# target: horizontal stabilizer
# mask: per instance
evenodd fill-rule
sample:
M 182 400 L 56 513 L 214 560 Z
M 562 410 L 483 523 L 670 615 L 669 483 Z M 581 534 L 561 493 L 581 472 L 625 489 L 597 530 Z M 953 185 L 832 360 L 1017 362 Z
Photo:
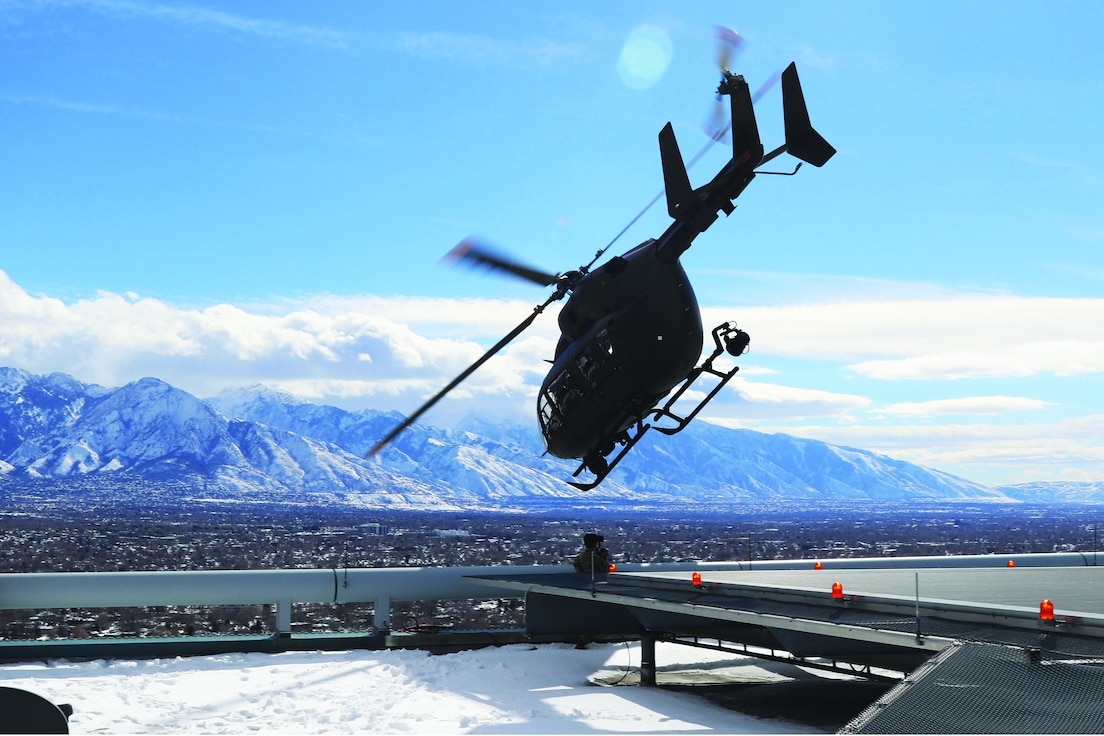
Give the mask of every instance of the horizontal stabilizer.
M 836 149 L 815 131 L 811 124 L 797 72 L 795 63 L 791 63 L 782 74 L 782 86 L 785 123 L 786 151 L 801 160 L 818 167 L 825 163 L 836 153 Z
M 687 208 L 693 196 L 693 191 L 690 184 L 687 171 L 676 140 L 672 125 L 669 121 L 659 134 L 661 160 L 668 206 L 669 215 L 675 219 L 679 219 L 679 214 Z

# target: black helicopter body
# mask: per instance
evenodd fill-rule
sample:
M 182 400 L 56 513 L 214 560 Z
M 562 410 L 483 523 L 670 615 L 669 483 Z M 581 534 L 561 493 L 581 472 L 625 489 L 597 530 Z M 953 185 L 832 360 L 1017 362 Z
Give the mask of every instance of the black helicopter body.
M 658 239 L 651 239 L 591 270 L 605 248 L 585 267 L 560 275 L 551 275 L 482 251 L 467 241 L 452 251 L 455 257 L 557 288 L 531 315 L 369 451 L 372 456 L 436 402 L 531 325 L 549 304 L 568 297 L 557 319 L 561 333 L 551 367 L 538 393 L 538 421 L 548 454 L 582 461 L 573 474 L 576 478 L 586 469 L 594 478 L 571 484 L 584 490 L 595 487 L 651 427 L 670 435 L 683 429 L 740 369 L 716 369 L 713 361 L 726 351 L 735 357 L 745 352 L 751 338 L 731 321 L 713 328 L 714 351 L 699 365 L 704 335 L 697 299 L 679 259 L 697 237 L 717 220 L 720 212 L 732 214 L 735 200 L 758 174 L 770 173 L 757 168 L 785 152 L 819 168 L 836 152 L 811 126 L 794 63 L 782 73 L 786 144 L 764 155 L 749 89 L 744 77 L 724 71 L 718 94 L 730 96 L 732 157 L 709 183 L 693 189 L 670 122 L 658 134 L 668 210 L 673 222 Z M 702 376 L 715 378 L 715 384 L 693 410 L 681 417 L 673 407 Z
M 603 456 L 606 443 L 642 416 L 690 373 L 701 353 L 703 330 L 696 296 L 678 259 L 667 263 L 656 255 L 660 241 L 651 240 L 589 272 L 578 281 L 558 317 L 561 333 L 552 367 L 540 388 L 537 417 L 548 453 L 564 459 Z

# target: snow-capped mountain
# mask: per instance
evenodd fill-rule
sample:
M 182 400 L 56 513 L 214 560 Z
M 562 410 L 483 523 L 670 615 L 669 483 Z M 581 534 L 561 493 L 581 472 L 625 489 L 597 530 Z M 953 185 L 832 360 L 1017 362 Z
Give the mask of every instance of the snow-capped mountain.
M 82 384 L 65 375 L 36 376 L 11 369 L 0 369 L 0 446 L 3 450 L 1 471 L 12 481 L 69 478 L 98 478 L 106 482 L 138 479 L 191 482 L 197 498 L 226 500 L 329 503 L 346 505 L 452 509 L 457 507 L 441 497 L 446 488 L 428 488 L 384 467 L 367 463 L 342 448 L 266 425 L 230 419 L 194 396 L 149 377 L 115 390 Z
M 151 377 L 114 390 L 85 384 L 65 375 L 36 376 L 19 370 L 0 368 L 0 470 L 6 485 L 39 479 L 101 479 L 136 478 L 175 482 L 193 489 L 190 499 L 319 504 L 366 507 L 509 511 L 570 505 L 615 508 L 690 503 L 722 509 L 740 503 L 821 503 L 956 500 L 1012 500 L 1001 492 L 973 482 L 874 453 L 786 436 L 725 429 L 698 421 L 675 437 L 649 433 L 598 490 L 586 494 L 566 484 L 575 464 L 544 456 L 536 428 L 506 427 L 474 418 L 463 429 L 450 431 L 416 424 L 376 457 L 367 461 L 362 454 L 402 418 L 374 411 L 351 412 L 310 403 L 260 387 L 232 391 L 204 401 Z
M 1104 503 L 1104 482 L 1050 481 L 1052 482 L 1037 482 L 1003 486 L 998 489 L 1005 494 L 1023 502 L 1036 503 Z
M 689 496 L 706 503 L 804 501 L 1011 500 L 991 488 L 941 472 L 873 453 L 785 435 L 728 429 L 698 421 L 673 438 L 654 433 L 646 436 L 607 481 L 622 498 L 642 499 L 660 497 L 674 501 Z M 383 453 L 401 461 L 412 475 L 430 469 L 438 478 L 473 472 L 487 484 L 498 482 L 517 491 L 514 472 L 519 465 L 545 473 L 563 490 L 562 480 L 576 467 L 571 462 L 541 457 L 542 447 L 536 429 L 503 426 L 473 418 L 465 424 L 465 431 L 452 433 L 414 425 Z M 360 453 L 402 418 L 391 414 L 382 425 L 378 413 L 351 414 L 332 407 L 319 407 L 259 386 L 220 395 L 207 401 L 231 417 L 260 422 L 308 436 L 323 437 Z

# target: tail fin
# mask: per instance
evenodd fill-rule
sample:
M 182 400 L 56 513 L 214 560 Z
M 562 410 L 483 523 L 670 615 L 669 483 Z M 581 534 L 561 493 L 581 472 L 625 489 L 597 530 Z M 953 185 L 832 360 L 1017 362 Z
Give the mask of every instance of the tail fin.
M 672 125 L 669 121 L 659 134 L 660 151 L 669 215 L 674 219 L 679 219 L 679 215 L 683 213 L 689 205 L 693 196 L 693 192 L 685 165 L 676 140 Z
M 748 165 L 752 168 L 758 166 L 762 159 L 764 151 L 759 134 L 753 103 L 749 88 L 743 76 L 726 74 L 726 78 L 719 90 L 729 95 L 731 108 L 731 131 L 733 155 L 733 161 L 740 165 Z
M 791 63 L 782 74 L 782 86 L 785 123 L 786 151 L 797 158 L 818 167 L 822 166 L 836 153 L 835 149 L 812 128 L 797 72 L 795 63 Z

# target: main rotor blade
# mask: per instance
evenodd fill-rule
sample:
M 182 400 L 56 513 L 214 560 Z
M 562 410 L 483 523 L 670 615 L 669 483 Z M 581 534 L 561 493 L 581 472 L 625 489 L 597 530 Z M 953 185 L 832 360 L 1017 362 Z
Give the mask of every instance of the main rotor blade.
M 739 35 L 734 29 L 723 26 L 715 26 L 715 32 L 718 43 L 717 61 L 719 68 L 723 71 L 729 71 L 731 59 L 742 50 L 746 43 L 744 37 Z
M 451 250 L 442 260 L 461 261 L 469 263 L 475 266 L 482 266 L 494 271 L 504 272 L 543 286 L 548 286 L 556 283 L 560 276 L 552 274 L 527 266 L 505 256 L 494 253 L 484 245 L 480 245 L 476 240 L 470 238 L 464 240 Z
M 371 458 L 377 454 L 402 432 L 416 422 L 421 416 L 470 375 L 527 329 L 549 304 L 562 298 L 566 294 L 566 290 L 558 290 L 543 303 L 537 306 L 531 314 L 509 333 L 493 346 L 480 358 L 431 398 L 369 450 L 364 457 Z

